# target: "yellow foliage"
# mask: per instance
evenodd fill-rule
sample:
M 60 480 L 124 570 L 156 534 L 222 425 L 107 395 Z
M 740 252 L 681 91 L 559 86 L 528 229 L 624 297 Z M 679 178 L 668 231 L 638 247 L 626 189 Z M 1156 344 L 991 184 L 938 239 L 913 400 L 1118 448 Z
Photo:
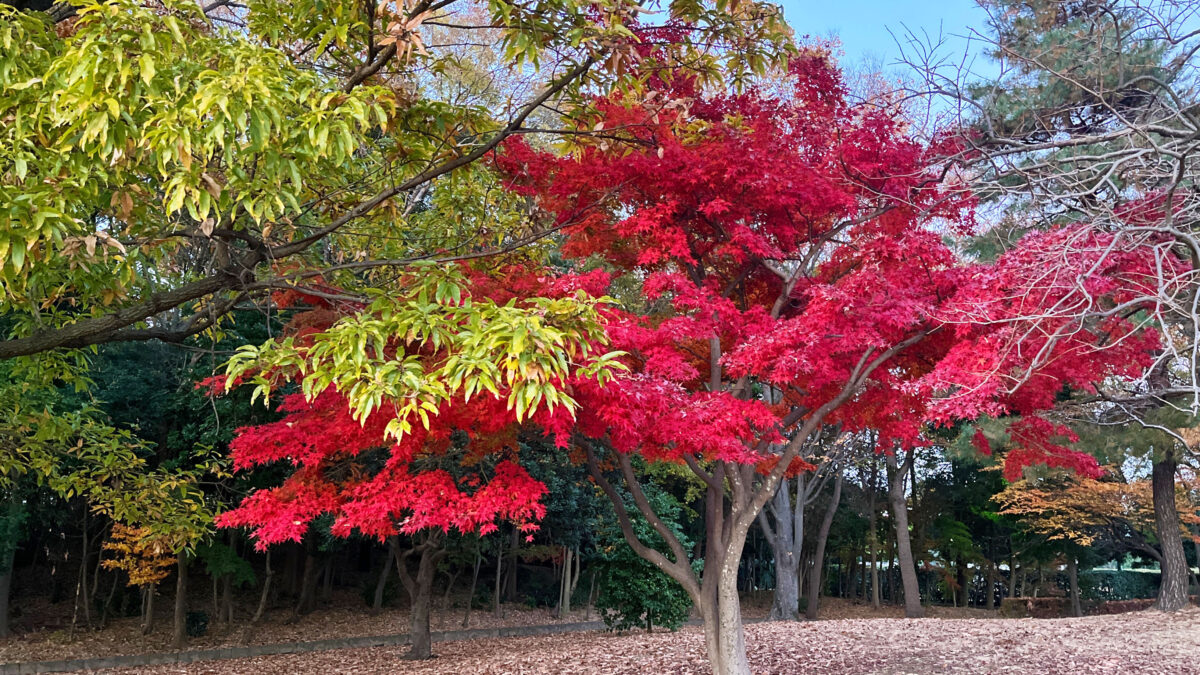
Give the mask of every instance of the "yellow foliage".
M 167 577 L 169 569 L 175 564 L 176 558 L 171 552 L 170 544 L 164 537 L 152 535 L 149 529 L 144 527 L 136 528 L 116 523 L 108 540 L 102 547 L 116 555 L 111 558 L 103 561 L 102 565 L 107 569 L 125 571 L 129 578 L 128 584 L 132 586 L 145 586 L 157 584 Z
M 1018 517 L 1032 529 L 1052 540 L 1065 540 L 1086 547 L 1106 533 L 1120 533 L 1124 527 L 1144 533 L 1153 533 L 1155 528 L 1152 488 L 1149 481 L 1123 482 L 1083 478 L 1071 472 L 1057 472 L 1048 476 L 1033 480 L 1027 479 L 1010 484 L 993 499 L 1001 506 L 1000 513 Z M 1186 494 L 1177 494 L 1181 519 L 1185 527 L 1197 519 L 1186 501 Z

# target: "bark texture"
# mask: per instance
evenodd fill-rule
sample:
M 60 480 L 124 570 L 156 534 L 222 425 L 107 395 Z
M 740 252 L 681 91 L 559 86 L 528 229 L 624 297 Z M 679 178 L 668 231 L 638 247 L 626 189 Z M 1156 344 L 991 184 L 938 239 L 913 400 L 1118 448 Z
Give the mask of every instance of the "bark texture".
M 1180 521 L 1175 499 L 1175 477 L 1177 461 L 1173 454 L 1168 453 L 1164 459 L 1154 463 L 1152 473 L 1152 490 L 1157 532 L 1162 550 L 1162 579 L 1155 608 L 1162 611 L 1174 611 L 1187 606 L 1188 570 L 1182 539 Z
M 889 469 L 889 503 L 895 527 L 897 554 L 904 599 L 905 615 L 909 618 L 919 618 L 924 616 L 909 532 L 907 503 L 905 498 L 904 487 L 905 476 L 913 469 L 914 453 L 910 449 L 903 464 L 899 464 L 894 453 L 886 456 Z
M 186 621 L 187 609 L 188 577 L 188 569 L 189 561 L 187 555 L 181 553 L 178 558 L 177 569 L 177 579 L 174 603 L 174 615 L 172 648 L 180 649 L 187 645 Z
M 806 618 L 811 621 L 817 620 L 819 612 L 819 601 L 822 589 L 822 570 L 824 565 L 826 544 L 833 520 L 840 501 L 843 477 L 840 467 L 834 469 L 836 473 L 833 491 L 829 504 L 818 531 L 808 578 L 808 593 L 806 613 Z
M 444 557 L 445 551 L 439 548 L 439 537 L 431 534 L 415 547 L 394 557 L 401 580 L 410 598 L 410 647 L 405 659 L 416 660 L 430 659 L 432 655 L 432 645 L 430 619 L 433 593 L 432 588 L 438 562 Z M 408 559 L 414 555 L 418 556 L 417 571 L 415 578 L 408 569 Z

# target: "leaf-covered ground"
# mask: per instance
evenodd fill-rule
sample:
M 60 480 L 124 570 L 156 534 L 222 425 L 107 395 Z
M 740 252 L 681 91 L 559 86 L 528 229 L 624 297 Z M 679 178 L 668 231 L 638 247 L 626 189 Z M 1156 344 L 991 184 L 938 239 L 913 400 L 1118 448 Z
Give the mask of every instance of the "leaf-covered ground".
M 751 666 L 757 673 L 918 674 L 933 673 L 974 674 L 1200 674 L 1200 609 L 1193 608 L 1172 614 L 1150 611 L 1073 619 L 840 619 L 810 623 L 765 623 L 746 626 Z M 332 673 L 487 674 L 631 673 L 676 674 L 708 672 L 703 657 L 703 638 L 695 627 L 678 632 L 619 636 L 597 633 L 435 644 L 436 659 L 426 662 L 401 661 L 402 647 L 319 652 L 121 671 L 125 673 Z
M 16 634 L 6 640 L 0 639 L 0 663 L 97 657 L 152 652 L 171 651 L 172 601 L 168 596 L 159 599 L 153 633 L 148 636 L 142 634 L 138 617 L 110 618 L 106 629 L 90 631 L 79 629 L 70 635 L 71 601 L 65 601 L 52 606 L 41 597 L 23 601 Z M 189 640 L 188 649 L 208 649 L 238 646 L 310 641 L 324 639 L 404 633 L 409 629 L 409 613 L 406 606 L 388 607 L 377 613 L 370 612 L 356 592 L 337 591 L 332 602 L 303 617 L 293 618 L 288 607 L 277 607 L 267 613 L 260 625 L 247 633 L 246 622 L 254 610 L 255 598 L 247 596 L 238 606 L 237 621 L 232 628 L 219 623 L 210 623 L 207 635 Z M 475 609 L 470 616 L 469 629 L 535 625 L 597 620 L 597 615 L 580 609 L 560 618 L 547 608 L 531 608 L 517 604 L 505 604 L 502 617 L 495 617 L 489 609 Z M 432 630 L 461 630 L 465 611 L 461 598 L 446 610 L 439 598 L 432 614 Z M 215 615 L 208 597 L 196 592 L 191 599 L 191 607 Z
M 14 621 L 16 633 L 7 640 L 0 640 L 0 663 L 83 658 L 167 651 L 171 651 L 171 597 L 160 598 L 156 614 L 156 630 L 149 636 L 143 635 L 137 617 L 110 618 L 104 630 L 87 631 L 80 629 L 70 635 L 71 602 L 52 604 L 39 597 L 21 600 L 21 615 Z M 237 623 L 231 628 L 219 623 L 211 624 L 206 635 L 189 640 L 188 650 L 309 641 L 324 639 L 404 633 L 410 626 L 407 606 L 388 607 L 377 613 L 368 612 L 357 592 L 337 590 L 331 602 L 304 616 L 292 618 L 288 607 L 275 607 L 253 631 L 246 632 L 245 623 L 256 607 L 257 597 L 249 594 L 238 603 Z M 488 608 L 471 612 L 469 629 L 540 625 L 598 620 L 596 613 L 577 608 L 565 617 L 558 617 L 548 609 L 506 603 L 502 617 L 495 617 Z M 838 598 L 825 598 L 821 606 L 822 619 L 902 617 L 902 609 L 888 604 L 878 609 Z M 431 622 L 434 631 L 463 629 L 466 597 L 455 597 L 447 608 L 440 598 L 435 604 Z M 757 593 L 744 597 L 743 612 L 747 618 L 765 617 L 770 607 L 771 593 Z M 930 606 L 931 616 L 953 618 L 994 617 L 986 610 Z M 192 594 L 191 608 L 213 613 L 203 588 Z

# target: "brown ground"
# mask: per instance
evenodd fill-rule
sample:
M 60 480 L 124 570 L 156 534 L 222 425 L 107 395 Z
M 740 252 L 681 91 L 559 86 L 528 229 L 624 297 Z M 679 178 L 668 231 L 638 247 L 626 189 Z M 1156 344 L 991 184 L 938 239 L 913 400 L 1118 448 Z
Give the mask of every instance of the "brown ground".
M 1192 608 L 1169 615 L 1151 611 L 1073 619 L 839 619 L 809 623 L 765 623 L 746 626 L 750 660 L 754 672 L 856 675 L 948 673 L 964 675 L 987 674 L 1200 674 L 1200 609 Z M 287 655 L 123 671 L 119 673 L 261 673 L 265 674 L 338 673 L 484 674 L 645 673 L 660 675 L 706 672 L 702 636 L 695 627 L 678 632 L 617 636 L 600 633 L 435 644 L 436 660 L 418 663 L 398 660 L 403 648 L 376 648 Z
M 155 632 L 149 636 L 142 636 L 138 618 L 112 619 L 103 631 L 76 631 L 73 640 L 70 634 L 70 601 L 52 605 L 41 599 L 24 600 L 25 623 L 34 629 L 0 641 L 0 663 L 83 658 L 163 651 L 170 651 L 171 597 L 159 598 Z M 263 623 L 252 632 L 249 640 L 244 640 L 244 622 L 253 611 L 250 605 L 243 606 L 232 629 L 220 624 L 210 624 L 208 634 L 189 641 L 188 649 L 209 649 L 233 646 L 284 643 L 336 638 L 404 633 L 408 631 L 408 612 L 406 608 L 387 608 L 374 615 L 366 609 L 356 591 L 335 592 L 331 605 L 322 607 L 293 623 L 289 623 L 290 611 L 284 607 L 268 612 Z M 537 625 L 598 620 L 596 614 L 577 609 L 561 620 L 546 608 L 532 609 L 522 605 L 504 605 L 504 617 L 495 618 L 490 610 L 472 610 L 470 628 Z M 902 617 L 902 609 L 887 605 L 878 609 L 836 598 L 822 600 L 822 619 L 885 617 Z M 441 599 L 436 600 L 432 618 L 432 630 L 461 630 L 466 598 L 458 598 L 445 610 Z M 770 592 L 747 596 L 743 612 L 747 618 L 765 617 L 770 607 Z M 930 616 L 946 618 L 975 618 L 995 615 L 982 609 L 929 607 Z M 194 609 L 212 611 L 203 595 L 192 598 Z
M 24 609 L 29 616 L 38 616 L 34 630 L 19 633 L 7 640 L 0 639 L 0 663 L 74 659 L 151 652 L 170 651 L 172 602 L 169 595 L 159 598 L 154 633 L 142 636 L 138 617 L 111 619 L 105 630 L 91 631 L 76 630 L 73 640 L 70 635 L 70 601 L 51 606 L 40 599 L 25 600 Z M 189 640 L 188 649 L 210 649 L 235 646 L 283 643 L 350 637 L 408 633 L 409 617 L 407 608 L 390 607 L 372 615 L 356 591 L 337 591 L 330 606 L 323 606 L 294 622 L 289 622 L 291 611 L 286 608 L 277 608 L 267 613 L 262 623 L 253 630 L 249 640 L 244 640 L 245 623 L 254 609 L 249 605 L 241 607 L 232 629 L 220 623 L 210 623 L 207 635 Z M 502 618 L 494 617 L 490 609 L 472 611 L 469 628 L 536 625 L 586 621 L 585 612 L 581 609 L 560 620 L 547 608 L 532 609 L 523 605 L 504 605 Z M 461 629 L 465 610 L 465 597 L 444 610 L 440 597 L 430 618 L 434 631 Z M 215 614 L 203 596 L 196 596 L 192 608 Z M 589 619 L 598 619 L 593 611 Z

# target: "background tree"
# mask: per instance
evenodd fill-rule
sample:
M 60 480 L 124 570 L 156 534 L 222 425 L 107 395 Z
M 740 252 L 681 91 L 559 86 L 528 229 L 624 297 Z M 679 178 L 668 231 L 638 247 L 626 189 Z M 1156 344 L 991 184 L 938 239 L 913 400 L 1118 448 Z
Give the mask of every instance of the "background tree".
M 1155 298 L 1141 319 L 1165 336 L 1156 358 L 1137 379 L 1105 383 L 1104 395 L 1110 402 L 1107 418 L 1136 422 L 1162 406 L 1195 415 L 1200 413 L 1199 333 L 1194 312 L 1200 253 L 1195 227 L 1197 155 L 1196 54 L 1200 38 L 1191 26 L 1192 8 L 1183 2 L 1084 2 L 995 0 L 983 3 L 990 15 L 988 29 L 979 35 L 1001 73 L 983 81 L 948 65 L 926 48 L 911 53 L 928 91 L 947 97 L 958 112 L 968 150 L 963 162 L 975 176 L 976 191 L 1012 215 L 990 235 L 1007 247 L 1026 231 L 1054 229 L 1073 224 L 1062 242 L 1060 257 L 1110 258 L 1132 253 L 1157 256 L 1164 263 L 1141 284 L 1143 298 Z M 1161 528 L 1172 540 L 1177 524 L 1173 488 L 1180 449 L 1163 447 L 1156 469 Z M 1168 579 L 1159 608 L 1176 609 L 1186 604 L 1186 570 L 1182 542 L 1169 541 L 1164 569 Z M 1128 312 L 1132 307 L 1098 303 L 1087 293 L 1059 310 L 1075 314 L 1082 320 Z
M 776 493 L 759 514 L 759 523 L 771 547 L 775 565 L 775 585 L 769 619 L 799 619 L 799 606 L 802 578 L 811 573 L 809 566 L 817 559 L 806 561 L 803 555 L 806 533 L 806 508 L 813 504 L 836 473 L 836 461 L 844 455 L 848 445 L 831 429 L 820 435 L 801 452 L 801 459 L 815 467 L 810 471 L 782 477 Z

